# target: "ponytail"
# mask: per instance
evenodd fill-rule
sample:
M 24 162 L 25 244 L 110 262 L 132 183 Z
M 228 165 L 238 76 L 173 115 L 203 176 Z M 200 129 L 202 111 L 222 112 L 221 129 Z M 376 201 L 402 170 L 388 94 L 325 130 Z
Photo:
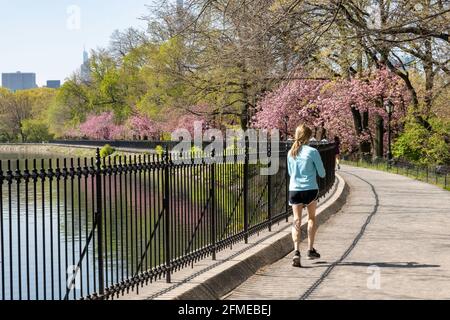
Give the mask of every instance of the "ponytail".
M 294 158 L 296 158 L 298 155 L 300 149 L 302 145 L 299 141 L 295 141 L 292 147 L 291 146 L 290 155 Z
M 307 144 L 309 141 L 312 135 L 312 130 L 308 127 L 303 124 L 299 126 L 298 126 L 295 133 L 295 141 L 289 153 L 291 157 L 295 159 L 298 155 L 302 146 Z

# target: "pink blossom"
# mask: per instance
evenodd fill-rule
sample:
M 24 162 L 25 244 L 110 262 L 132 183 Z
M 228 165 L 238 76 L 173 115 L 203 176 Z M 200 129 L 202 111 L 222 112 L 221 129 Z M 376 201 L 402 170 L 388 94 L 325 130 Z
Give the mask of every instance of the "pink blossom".
M 131 137 L 129 138 L 137 137 L 146 138 L 150 140 L 156 140 L 160 138 L 161 130 L 162 126 L 145 115 L 138 114 L 129 118 L 127 122 L 128 133 Z
M 399 77 L 385 68 L 381 68 L 359 78 L 345 79 L 337 79 L 332 81 L 316 80 L 308 80 L 305 74 L 299 73 L 306 79 L 297 79 L 282 84 L 274 91 L 269 93 L 258 103 L 256 116 L 252 120 L 252 126 L 259 128 L 277 128 L 285 132 L 285 118 L 288 117 L 288 131 L 292 134 L 299 123 L 306 123 L 312 127 L 325 129 L 329 140 L 338 135 L 341 139 L 343 148 L 350 151 L 355 150 L 361 141 L 369 141 L 374 137 L 375 127 L 374 115 L 378 115 L 383 118 L 386 129 L 388 116 L 384 105 L 389 99 L 394 105 L 393 122 L 394 130 L 406 112 L 410 97 L 403 83 Z M 353 120 L 352 107 L 361 112 L 369 112 L 369 128 L 357 136 Z
M 110 140 L 115 139 L 122 138 L 124 134 L 124 128 L 120 125 L 116 125 L 114 121 L 114 116 L 112 112 L 105 112 L 98 115 L 92 115 L 88 116 L 86 121 L 79 126 L 80 135 L 90 139 L 103 140 Z

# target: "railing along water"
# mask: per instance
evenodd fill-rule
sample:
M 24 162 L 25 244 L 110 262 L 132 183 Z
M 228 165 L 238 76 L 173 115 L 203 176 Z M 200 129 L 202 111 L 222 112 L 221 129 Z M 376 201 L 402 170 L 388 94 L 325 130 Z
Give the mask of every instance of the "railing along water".
M 385 159 L 369 159 L 371 160 L 363 159 L 353 160 L 348 157 L 344 157 L 343 162 L 351 165 L 362 166 L 366 166 L 366 167 L 390 172 L 407 176 L 423 182 L 434 184 L 448 190 L 450 186 L 449 182 L 450 166 L 446 165 L 420 165 L 398 159 L 387 160 Z
M 163 155 L 147 155 L 101 159 L 98 150 L 95 158 L 62 159 L 50 160 L 0 161 L 0 300 L 31 300 L 98 299 L 112 298 L 163 277 L 169 282 L 172 273 L 208 256 L 215 259 L 216 253 L 265 229 L 269 229 L 291 214 L 287 201 L 286 146 L 282 144 L 278 151 L 272 151 L 269 145 L 266 151 L 250 150 L 247 142 L 246 148 L 221 154 L 195 154 L 188 162 L 180 163 L 179 158 L 186 155 L 166 151 Z M 321 198 L 330 190 L 335 181 L 335 165 L 334 144 L 317 144 L 328 175 L 319 181 Z M 275 175 L 261 175 L 260 170 L 274 157 L 278 157 L 280 166 Z

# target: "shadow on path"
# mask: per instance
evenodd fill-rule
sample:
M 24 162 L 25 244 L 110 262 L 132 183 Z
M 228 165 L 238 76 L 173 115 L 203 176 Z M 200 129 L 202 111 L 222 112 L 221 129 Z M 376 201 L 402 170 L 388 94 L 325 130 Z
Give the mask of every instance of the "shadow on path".
M 362 238 L 368 226 L 373 218 L 377 212 L 380 204 L 379 196 L 376 190 L 374 185 L 365 179 L 362 178 L 357 175 L 343 170 L 342 172 L 353 176 L 367 184 L 370 188 L 373 195 L 375 199 L 375 204 L 373 205 L 373 209 L 369 214 L 365 222 L 351 244 L 339 259 L 332 263 L 328 265 L 326 269 L 316 282 L 300 296 L 299 300 L 306 300 L 321 284 L 328 276 L 332 272 L 334 268 L 342 263 L 348 256 L 356 246 L 361 238 Z M 307 266 L 303 268 L 308 268 Z
M 422 264 L 415 262 L 343 262 L 336 264 L 339 266 L 346 266 L 367 267 L 376 266 L 382 268 L 437 268 L 441 267 L 440 265 L 430 264 Z M 321 261 L 313 263 L 314 266 L 310 266 L 310 268 L 315 267 L 321 267 L 325 266 L 330 263 L 325 261 Z

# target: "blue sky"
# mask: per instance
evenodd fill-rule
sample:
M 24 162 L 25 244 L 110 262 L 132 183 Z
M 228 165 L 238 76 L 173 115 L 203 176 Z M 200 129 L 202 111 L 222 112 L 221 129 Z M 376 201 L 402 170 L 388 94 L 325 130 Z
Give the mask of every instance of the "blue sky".
M 132 26 L 145 30 L 146 24 L 138 18 L 149 13 L 144 4 L 151 4 L 153 0 L 0 0 L 0 72 L 36 72 L 38 85 L 42 87 L 48 79 L 63 80 L 79 67 L 82 62 L 82 52 L 85 45 L 87 50 L 108 46 L 111 33 L 117 29 L 123 29 Z

